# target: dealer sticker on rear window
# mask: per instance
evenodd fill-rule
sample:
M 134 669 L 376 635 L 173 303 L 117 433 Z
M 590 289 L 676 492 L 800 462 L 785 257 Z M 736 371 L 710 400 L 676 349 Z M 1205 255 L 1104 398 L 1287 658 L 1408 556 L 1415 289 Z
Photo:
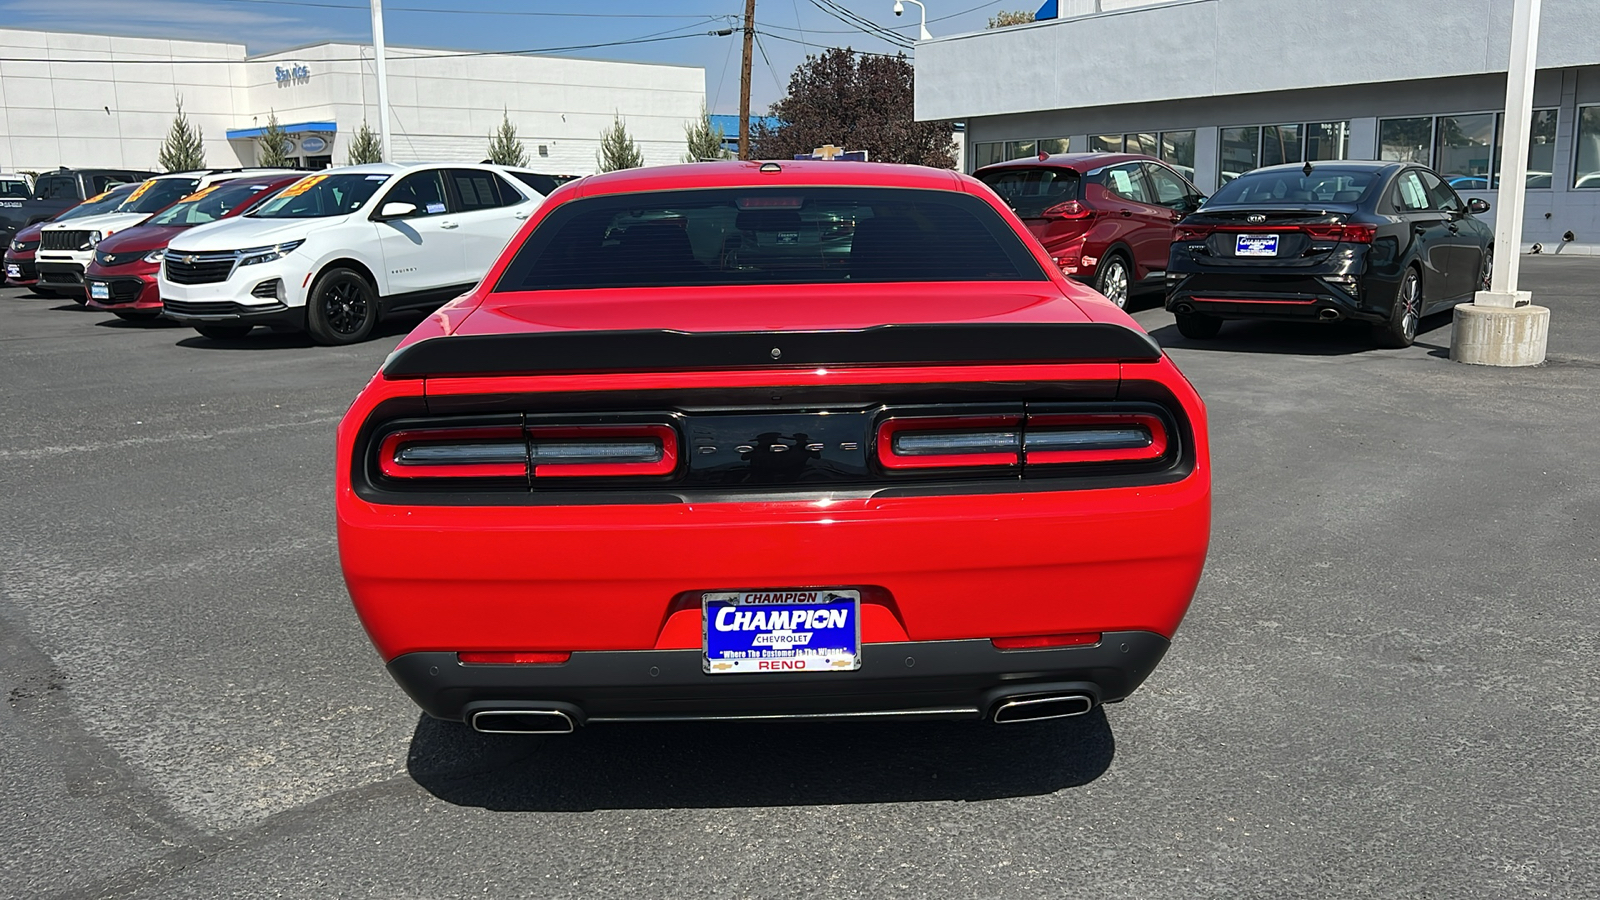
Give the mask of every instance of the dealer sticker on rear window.
M 713 592 L 703 593 L 704 671 L 709 674 L 851 671 L 860 668 L 860 591 L 820 589 L 789 591 Z
M 1251 233 L 1238 235 L 1236 245 L 1235 256 L 1275 257 L 1278 252 L 1279 234 L 1261 234 Z

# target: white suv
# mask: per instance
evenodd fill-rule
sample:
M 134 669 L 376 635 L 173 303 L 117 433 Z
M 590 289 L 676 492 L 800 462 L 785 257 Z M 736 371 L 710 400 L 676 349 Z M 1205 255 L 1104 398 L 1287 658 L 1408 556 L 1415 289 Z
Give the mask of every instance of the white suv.
M 172 173 L 151 178 L 141 183 L 114 209 L 98 215 L 45 225 L 41 230 L 40 244 L 35 257 L 42 285 L 71 295 L 80 303 L 84 303 L 84 273 L 93 259 L 95 248 L 101 240 L 116 232 L 140 224 L 152 215 L 181 199 L 215 184 L 238 178 L 281 173 L 288 174 L 293 170 L 253 169 L 221 169 Z
M 432 309 L 469 289 L 483 277 L 513 235 L 544 198 L 523 180 L 537 178 L 534 173 L 485 164 L 371 164 L 328 169 L 296 182 L 248 214 L 191 229 L 175 239 L 166 253 L 158 282 L 165 315 L 217 340 L 242 337 L 258 324 L 281 330 L 306 330 L 318 344 L 345 344 L 367 339 L 381 316 L 403 310 Z

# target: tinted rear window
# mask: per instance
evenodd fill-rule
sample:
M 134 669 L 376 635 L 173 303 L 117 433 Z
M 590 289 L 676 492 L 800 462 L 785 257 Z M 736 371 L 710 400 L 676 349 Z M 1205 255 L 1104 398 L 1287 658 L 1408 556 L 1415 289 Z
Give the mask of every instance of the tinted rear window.
M 772 188 L 657 192 L 590 198 L 561 205 L 531 233 L 497 286 L 498 291 L 626 287 L 918 281 L 979 281 L 1044 280 L 1045 276 L 1014 231 L 980 198 L 952 192 L 872 188 Z
M 1256 171 L 1243 174 L 1224 185 L 1207 202 L 1207 206 L 1260 203 L 1273 204 L 1289 204 L 1311 202 L 1361 203 L 1381 176 L 1378 170 L 1325 167 L 1316 167 L 1309 176 L 1297 170 Z
M 1039 218 L 1045 209 L 1060 203 L 1079 198 L 1079 174 L 1070 170 L 1035 167 L 997 170 L 979 173 L 977 177 L 995 191 L 1020 218 Z

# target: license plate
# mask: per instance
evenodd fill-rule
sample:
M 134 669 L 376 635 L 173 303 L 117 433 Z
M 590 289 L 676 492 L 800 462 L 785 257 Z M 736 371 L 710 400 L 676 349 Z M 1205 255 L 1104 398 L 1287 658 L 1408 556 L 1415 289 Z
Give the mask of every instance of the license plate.
M 704 671 L 710 675 L 768 672 L 854 671 L 860 667 L 860 593 L 855 590 L 819 589 L 792 591 L 711 592 L 703 594 Z
M 1279 234 L 1241 234 L 1237 236 L 1235 256 L 1276 257 L 1278 252 Z
M 109 286 L 104 283 L 97 283 L 91 282 L 89 285 L 89 295 L 91 299 L 100 300 L 109 300 Z
M 6 275 L 8 278 L 19 279 L 21 278 L 21 270 L 19 265 L 15 264 L 10 264 L 6 266 Z

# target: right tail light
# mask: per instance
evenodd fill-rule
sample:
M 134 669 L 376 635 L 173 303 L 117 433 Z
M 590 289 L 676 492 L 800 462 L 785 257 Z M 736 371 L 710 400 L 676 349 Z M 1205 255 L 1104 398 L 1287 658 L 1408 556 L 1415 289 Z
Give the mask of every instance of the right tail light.
M 877 426 L 877 461 L 889 471 L 978 468 L 1002 469 L 1020 467 L 1124 464 L 1151 463 L 1166 457 L 1173 441 L 1165 418 L 1152 412 L 1046 412 L 1011 415 L 887 417 Z

